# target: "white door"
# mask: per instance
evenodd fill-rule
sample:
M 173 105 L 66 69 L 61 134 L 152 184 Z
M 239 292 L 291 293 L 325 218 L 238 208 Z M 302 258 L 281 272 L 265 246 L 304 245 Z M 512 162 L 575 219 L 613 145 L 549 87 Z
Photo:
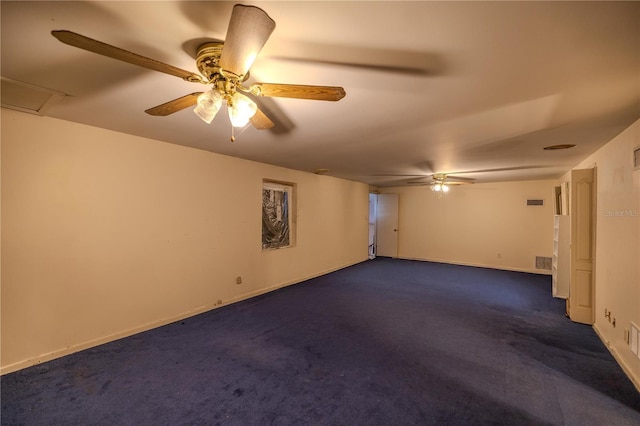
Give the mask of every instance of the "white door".
M 377 200 L 376 240 L 376 252 L 377 256 L 392 257 L 397 257 L 398 253 L 398 194 L 378 194 Z
M 376 219 L 377 198 L 377 194 L 370 193 L 369 196 L 369 244 L 368 249 L 369 259 L 374 259 L 376 255 L 375 249 Z
M 571 175 L 571 205 L 570 209 L 571 221 L 571 271 L 569 301 L 569 315 L 572 321 L 587 324 L 593 324 L 594 320 L 595 293 L 594 282 L 594 261 L 595 215 L 596 195 L 594 175 L 594 169 L 585 169 L 581 170 L 572 170 Z

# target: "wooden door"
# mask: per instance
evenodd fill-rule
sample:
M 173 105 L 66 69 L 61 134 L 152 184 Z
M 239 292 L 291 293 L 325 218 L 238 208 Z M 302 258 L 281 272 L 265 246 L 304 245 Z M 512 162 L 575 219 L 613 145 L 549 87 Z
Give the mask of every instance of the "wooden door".
M 572 170 L 571 175 L 571 205 L 570 209 L 571 221 L 571 271 L 569 301 L 569 315 L 572 321 L 587 324 L 593 324 L 594 320 L 595 294 L 594 282 L 595 246 L 595 215 L 596 197 L 594 174 L 594 169 L 585 169 L 581 170 Z
M 377 256 L 393 257 L 397 257 L 398 253 L 398 194 L 378 194 L 377 199 L 376 237 L 376 252 Z

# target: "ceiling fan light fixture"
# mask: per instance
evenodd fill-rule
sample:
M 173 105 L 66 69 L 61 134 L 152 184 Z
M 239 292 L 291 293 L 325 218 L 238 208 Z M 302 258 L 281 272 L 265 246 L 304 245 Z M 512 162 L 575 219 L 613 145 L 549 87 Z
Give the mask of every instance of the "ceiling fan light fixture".
M 227 102 L 228 104 L 228 111 L 231 122 L 234 127 L 243 127 L 247 125 L 252 117 L 256 114 L 257 106 L 253 101 L 246 96 L 236 92 Z
M 437 182 L 432 184 L 431 183 L 430 189 L 435 192 L 444 193 L 448 192 L 450 189 L 448 185 L 444 182 Z
M 223 98 L 219 91 L 215 90 L 211 90 L 198 95 L 197 104 L 193 111 L 197 115 L 206 123 L 210 124 L 220 108 L 222 104 Z
M 223 100 L 227 103 L 232 129 L 231 141 L 234 141 L 233 128 L 238 127 L 246 127 L 250 123 L 258 130 L 274 129 L 275 133 L 286 133 L 285 125 L 278 126 L 250 99 L 237 93 L 236 90 L 252 93 L 256 96 L 335 101 L 342 99 L 345 95 L 344 88 L 335 86 L 320 86 L 265 83 L 254 83 L 249 88 L 241 86 L 249 77 L 250 69 L 264 45 L 275 28 L 275 21 L 263 10 L 257 7 L 237 4 L 233 8 L 224 42 L 218 41 L 209 41 L 199 45 L 196 56 L 196 64 L 201 74 L 194 73 L 67 30 L 55 30 L 50 33 L 62 43 L 110 58 L 155 71 L 178 77 L 188 82 L 210 85 L 214 88 L 204 93 L 194 92 L 146 110 L 147 114 L 154 116 L 166 116 L 195 105 L 194 113 L 207 123 L 211 123 L 221 106 Z

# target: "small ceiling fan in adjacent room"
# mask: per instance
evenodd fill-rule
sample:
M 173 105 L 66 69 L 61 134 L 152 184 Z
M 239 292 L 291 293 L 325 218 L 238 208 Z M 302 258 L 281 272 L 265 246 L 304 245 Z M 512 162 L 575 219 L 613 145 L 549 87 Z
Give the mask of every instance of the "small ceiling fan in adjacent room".
M 243 85 L 249 77 L 250 69 L 261 50 L 275 28 L 275 23 L 266 12 L 256 6 L 234 5 L 224 42 L 206 42 L 198 48 L 196 64 L 200 74 L 181 69 L 84 36 L 67 30 L 52 31 L 52 35 L 63 43 L 95 53 L 181 78 L 185 81 L 204 84 L 212 87 L 208 91 L 191 93 L 158 106 L 145 110 L 148 114 L 156 116 L 166 116 L 195 105 L 194 111 L 205 123 L 210 123 L 225 102 L 232 125 L 232 141 L 234 141 L 233 127 L 244 127 L 250 123 L 259 130 L 271 129 L 275 124 L 245 93 L 255 96 L 293 98 L 314 100 L 337 101 L 346 96 L 343 87 L 266 83 L 254 83 L 247 86 Z
M 437 173 L 432 175 L 430 180 L 415 180 L 407 181 L 407 184 L 416 185 L 428 185 L 432 191 L 437 192 L 444 193 L 448 192 L 451 186 L 461 185 L 468 184 L 473 184 L 474 178 L 463 178 L 455 176 L 451 176 L 443 173 Z

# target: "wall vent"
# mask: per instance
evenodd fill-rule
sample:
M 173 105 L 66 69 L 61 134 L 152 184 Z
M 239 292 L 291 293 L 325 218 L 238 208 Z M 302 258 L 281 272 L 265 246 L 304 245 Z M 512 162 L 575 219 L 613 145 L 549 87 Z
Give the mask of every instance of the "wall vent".
M 552 270 L 552 258 L 548 257 L 536 256 L 535 261 L 536 269 L 551 270 Z
M 544 204 L 544 200 L 542 199 L 527 199 L 527 206 L 543 206 Z
M 2 77 L 0 90 L 2 107 L 16 110 L 28 113 L 44 116 L 49 109 L 66 95 L 62 93 Z

